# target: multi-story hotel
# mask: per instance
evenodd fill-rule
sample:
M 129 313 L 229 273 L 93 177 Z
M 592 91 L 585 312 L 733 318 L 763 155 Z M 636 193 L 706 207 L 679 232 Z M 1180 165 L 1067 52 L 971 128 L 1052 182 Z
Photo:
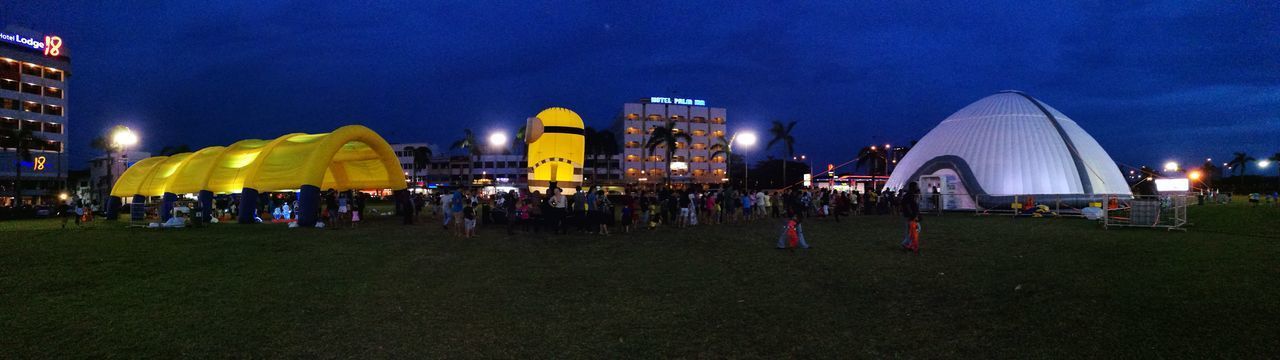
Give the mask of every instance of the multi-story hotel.
M 68 169 L 66 165 L 65 146 L 67 135 L 66 85 L 69 74 L 69 59 L 66 55 L 61 38 L 14 27 L 0 30 L 0 205 L 12 204 L 15 185 L 21 190 L 21 203 L 51 202 L 63 188 Z M 21 144 L 31 151 L 31 158 L 18 159 L 17 147 Z M 22 141 L 15 137 L 25 132 L 21 130 L 29 130 L 32 137 Z M 23 184 L 16 184 L 19 175 Z
M 656 183 L 664 181 L 664 176 L 671 176 L 672 183 L 717 184 L 725 182 L 727 165 L 724 156 L 712 156 L 711 147 L 718 143 L 718 138 L 726 135 L 726 110 L 722 108 L 707 107 L 704 100 L 661 97 L 642 98 L 638 103 L 624 103 L 623 115 L 618 126 L 623 136 L 623 158 L 624 178 L 627 183 Z M 675 130 L 689 135 L 692 140 L 688 145 L 682 141 L 675 144 L 675 150 L 672 156 L 670 169 L 666 169 L 665 150 L 661 145 L 651 153 L 644 148 L 654 128 L 667 125 L 668 121 L 672 123 Z

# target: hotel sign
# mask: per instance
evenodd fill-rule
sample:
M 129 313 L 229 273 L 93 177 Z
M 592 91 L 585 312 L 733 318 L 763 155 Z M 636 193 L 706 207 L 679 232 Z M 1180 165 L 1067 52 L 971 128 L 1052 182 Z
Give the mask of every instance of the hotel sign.
M 0 32 L 0 41 L 3 41 L 42 52 L 46 56 L 56 57 L 61 55 L 63 42 L 59 36 L 44 36 L 43 39 L 21 35 L 16 33 Z
M 667 104 L 685 105 L 702 106 L 706 106 L 705 100 L 695 99 L 676 98 L 664 97 L 650 97 L 650 103 Z

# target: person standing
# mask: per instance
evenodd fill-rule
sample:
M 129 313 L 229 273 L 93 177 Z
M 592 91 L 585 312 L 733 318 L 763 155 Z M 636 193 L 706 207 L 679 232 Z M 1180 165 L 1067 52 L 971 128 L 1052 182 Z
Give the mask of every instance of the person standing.
M 325 225 L 332 229 L 336 230 L 338 227 L 338 222 L 340 217 L 337 193 L 332 187 L 326 193 L 325 198 L 328 223 Z
M 799 247 L 803 249 L 809 249 L 811 248 L 805 239 L 801 223 L 800 216 L 794 212 L 784 226 L 777 242 L 776 249 L 785 249 Z
M 901 208 L 901 213 L 906 221 L 907 230 L 903 240 L 900 244 L 905 250 L 912 251 L 919 254 L 919 228 L 920 214 L 918 201 L 903 201 Z M 910 199 L 917 199 L 920 194 L 920 189 L 918 183 L 911 182 L 903 198 Z
M 461 189 L 455 189 L 451 195 L 450 204 L 450 212 L 453 219 L 454 234 L 460 237 L 465 236 L 463 213 L 463 211 L 467 204 L 467 200 Z
M 567 196 L 563 195 L 563 190 L 559 188 L 554 188 L 550 190 L 553 194 L 548 201 L 549 205 L 548 224 L 553 234 L 558 234 L 567 233 L 564 228 L 564 218 L 567 210 L 568 202 Z
M 476 236 L 476 228 L 477 218 L 475 209 L 479 204 L 475 202 L 470 202 L 463 208 L 461 216 L 465 222 L 463 223 L 464 229 L 464 238 L 471 238 Z

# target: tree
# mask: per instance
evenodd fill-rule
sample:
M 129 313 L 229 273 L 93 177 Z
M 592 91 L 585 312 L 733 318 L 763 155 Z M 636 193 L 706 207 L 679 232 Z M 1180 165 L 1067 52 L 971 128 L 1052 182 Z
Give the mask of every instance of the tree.
M 472 130 L 468 128 L 469 129 L 464 129 L 464 133 L 463 137 L 457 140 L 451 145 L 451 149 L 466 151 L 470 160 L 468 163 L 468 177 L 469 181 L 474 181 L 474 163 L 482 153 Z
M 597 154 L 605 156 L 605 166 L 604 164 L 607 173 L 612 159 L 620 150 L 615 136 L 613 132 L 608 130 L 603 130 L 596 133 L 597 140 L 596 142 Z M 595 173 L 598 178 L 599 174 L 600 163 L 597 159 L 596 164 L 597 168 Z
M 775 144 L 780 143 L 784 145 L 785 155 L 782 170 L 784 182 L 786 182 L 787 176 L 787 169 L 786 164 L 794 155 L 794 144 L 795 140 L 791 133 L 798 121 L 792 121 L 788 124 L 784 125 L 781 121 L 774 120 L 769 131 L 773 137 L 766 146 L 766 149 L 772 148 Z
M 681 139 L 686 143 L 691 142 L 691 138 L 688 134 L 676 131 L 674 121 L 667 120 L 665 125 L 654 128 L 649 139 L 644 147 L 651 153 L 659 146 L 663 146 L 665 155 L 664 160 L 666 165 L 664 172 L 664 184 L 670 185 L 671 175 L 671 159 L 677 144 Z
M 192 152 L 188 145 L 184 144 L 173 146 L 164 146 L 157 155 L 162 156 L 170 156 L 183 153 Z
M 110 184 L 113 179 L 114 157 L 114 153 L 115 147 L 106 135 L 101 135 L 94 138 L 91 142 L 91 148 L 102 151 L 107 154 L 107 173 L 106 177 L 98 181 L 97 186 L 100 192 L 99 199 L 104 200 L 107 198 L 110 189 L 105 187 L 106 184 Z
M 592 172 L 591 181 L 594 185 L 597 181 L 598 173 L 596 172 L 598 169 L 598 161 L 596 161 L 599 152 L 598 137 L 598 133 L 593 127 L 588 126 L 584 128 L 584 158 L 591 159 L 592 161 Z
M 865 165 L 869 165 L 869 173 L 873 176 L 872 183 L 873 190 L 876 186 L 874 176 L 883 169 L 882 164 L 887 168 L 887 149 L 881 149 L 874 146 L 870 146 L 860 149 L 855 165 L 855 169 L 860 169 Z
M 21 204 L 22 182 L 21 177 L 24 166 L 21 162 L 33 160 L 31 150 L 36 149 L 39 145 L 43 144 L 47 141 L 36 134 L 29 128 L 25 128 L 19 129 L 9 129 L 5 130 L 4 135 L 5 140 L 3 146 L 12 148 L 16 150 L 15 165 L 15 177 L 13 189 L 13 208 Z
M 726 160 L 726 167 L 732 170 L 733 145 L 732 145 L 737 135 L 736 133 L 732 136 L 727 138 L 722 135 L 715 137 L 715 143 L 708 147 L 711 151 L 710 157 L 714 159 L 718 156 L 723 156 Z M 730 172 L 726 171 L 726 177 Z
M 430 159 L 433 155 L 432 150 L 426 146 L 417 147 L 407 146 L 402 150 L 406 153 L 410 154 L 412 157 L 412 169 L 413 173 L 410 181 L 416 185 L 419 171 L 429 166 L 430 164 Z
M 1248 154 L 1243 152 L 1235 152 L 1232 160 L 1227 163 L 1229 169 L 1234 169 L 1238 174 L 1238 176 L 1242 176 L 1246 173 L 1247 169 L 1248 162 L 1256 160 L 1255 158 L 1248 156 Z

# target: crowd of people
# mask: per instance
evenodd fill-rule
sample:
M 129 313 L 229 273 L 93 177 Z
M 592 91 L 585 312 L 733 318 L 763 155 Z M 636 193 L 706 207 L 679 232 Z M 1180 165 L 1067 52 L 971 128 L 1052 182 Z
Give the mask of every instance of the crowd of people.
M 406 197 L 398 202 L 397 212 L 403 216 L 406 224 L 413 223 L 423 216 L 439 217 L 440 225 L 455 236 L 467 238 L 476 236 L 478 227 L 503 228 L 508 235 L 518 232 L 546 232 L 552 234 L 575 232 L 607 236 L 613 233 L 655 229 L 660 227 L 683 228 L 708 225 L 733 224 L 764 219 L 785 219 L 783 234 L 779 239 L 779 247 L 811 247 L 803 237 L 802 220 L 818 218 L 839 222 L 841 217 L 863 214 L 901 214 L 914 221 L 909 228 L 918 229 L 919 203 L 902 199 L 920 199 L 920 189 L 916 186 L 901 192 L 860 193 L 855 191 L 835 191 L 828 189 L 793 188 L 772 191 L 729 188 L 712 190 L 702 189 L 617 190 L 608 192 L 598 187 L 566 189 L 552 188 L 547 192 L 518 190 L 489 194 L 466 188 L 433 194 L 420 194 Z M 903 248 L 918 250 L 918 246 L 906 241 Z

